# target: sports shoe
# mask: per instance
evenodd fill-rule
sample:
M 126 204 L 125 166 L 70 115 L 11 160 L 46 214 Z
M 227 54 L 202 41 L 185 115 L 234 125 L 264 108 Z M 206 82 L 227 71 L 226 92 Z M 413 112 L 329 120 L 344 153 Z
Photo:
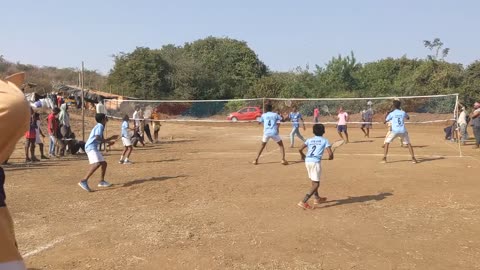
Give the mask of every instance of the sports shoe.
M 123 164 L 125 162 L 123 160 L 119 160 L 118 162 L 119 164 Z
M 47 156 L 43 155 L 42 154 L 41 159 L 49 159 Z
M 318 199 L 314 199 L 314 205 L 316 205 L 326 202 L 327 198 L 325 197 L 319 197 Z
M 89 188 L 88 183 L 86 180 L 83 180 L 78 183 L 78 185 L 83 189 L 88 192 L 92 192 L 93 191 Z
M 123 164 L 128 165 L 130 165 L 134 163 L 129 160 L 125 160 L 123 163 Z
M 311 210 L 314 208 L 307 203 L 303 203 L 302 201 L 298 203 L 297 206 L 305 210 Z
M 104 180 L 103 179 L 100 183 L 99 181 L 98 187 L 109 187 L 113 185 L 108 182 Z

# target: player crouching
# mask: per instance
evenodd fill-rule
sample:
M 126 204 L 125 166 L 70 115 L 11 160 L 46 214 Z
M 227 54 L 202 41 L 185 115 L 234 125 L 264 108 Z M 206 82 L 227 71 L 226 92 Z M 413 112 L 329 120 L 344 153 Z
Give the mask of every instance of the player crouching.
M 274 140 L 279 146 L 282 158 L 281 163 L 282 165 L 289 165 L 285 157 L 285 152 L 283 142 L 279 134 L 279 128 L 282 117 L 278 114 L 272 111 L 273 108 L 271 104 L 267 104 L 265 107 L 266 111 L 267 112 L 263 113 L 259 121 L 259 124 L 264 124 L 264 134 L 262 139 L 262 143 L 256 158 L 252 163 L 256 166 L 260 157 L 266 145 L 270 138 Z
M 408 148 L 411 155 L 412 161 L 413 163 L 417 163 L 414 153 L 414 151 L 411 145 L 407 130 L 405 126 L 404 120 L 409 118 L 408 114 L 404 111 L 400 109 L 401 103 L 398 99 L 393 101 L 394 110 L 387 115 L 385 122 L 391 122 L 391 131 L 385 139 L 384 156 L 382 160 L 382 164 L 387 162 L 387 157 L 389 148 L 389 144 L 397 137 L 400 137 L 403 141 L 403 142 Z
M 308 203 L 309 198 L 314 195 L 314 206 L 326 201 L 326 197 L 320 197 L 318 191 L 320 183 L 321 167 L 321 163 L 322 155 L 326 149 L 329 155 L 329 160 L 333 160 L 334 156 L 332 151 L 331 146 L 327 139 L 323 137 L 325 130 L 324 125 L 320 124 L 315 124 L 313 127 L 313 132 L 315 137 L 307 139 L 303 147 L 299 150 L 302 160 L 305 160 L 305 164 L 307 171 L 309 179 L 310 178 L 312 186 L 309 192 L 305 196 L 303 200 L 298 203 L 298 206 L 304 209 L 314 209 Z M 308 148 L 306 156 L 303 151 L 306 148 Z

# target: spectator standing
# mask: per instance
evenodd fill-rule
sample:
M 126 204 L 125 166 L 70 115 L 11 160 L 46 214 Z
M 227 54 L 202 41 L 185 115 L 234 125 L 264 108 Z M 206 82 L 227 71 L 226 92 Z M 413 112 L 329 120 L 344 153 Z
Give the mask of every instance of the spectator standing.
M 320 109 L 316 108 L 314 110 L 314 123 L 319 123 L 319 117 L 320 115 L 319 110 Z
M 57 118 L 58 114 L 59 114 L 60 110 L 59 108 L 54 108 L 50 114 L 48 115 L 47 122 L 47 129 L 50 140 L 49 147 L 49 155 L 50 157 L 55 156 L 55 148 L 57 141 L 57 137 L 59 137 L 59 122 Z
M 467 116 L 466 109 L 464 105 L 460 103 L 459 106 L 458 110 L 460 111 L 459 118 L 458 116 L 457 122 L 459 134 L 456 136 L 459 138 L 462 145 L 465 145 L 465 141 L 468 139 L 467 128 Z
M 479 102 L 475 102 L 474 107 L 475 110 L 474 111 L 472 114 L 471 119 L 472 117 L 472 126 L 475 139 L 475 144 L 474 148 L 477 149 L 480 147 L 480 104 Z

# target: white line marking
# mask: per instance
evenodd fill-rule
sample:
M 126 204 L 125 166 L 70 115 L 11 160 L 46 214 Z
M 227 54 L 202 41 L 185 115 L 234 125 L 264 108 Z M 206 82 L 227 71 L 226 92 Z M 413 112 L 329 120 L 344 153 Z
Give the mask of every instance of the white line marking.
M 87 232 L 93 229 L 94 228 L 91 228 L 87 230 L 86 231 L 74 233 L 64 236 L 58 238 L 46 244 L 36 248 L 35 249 L 25 253 L 21 256 L 24 258 L 27 258 L 35 255 L 53 247 L 58 244 L 65 241 L 66 239 L 74 237 Z
M 196 152 L 194 153 L 190 153 L 196 155 L 201 153 L 204 154 L 227 155 L 239 156 L 240 155 L 254 155 L 258 152 Z M 336 153 L 335 156 L 370 156 L 381 157 L 385 154 L 381 153 L 355 153 L 349 154 L 343 153 Z M 434 158 L 463 158 L 457 155 L 420 155 L 416 154 L 415 157 Z M 388 157 L 410 157 L 410 154 L 389 154 Z M 262 153 L 262 156 L 266 156 L 278 151 L 278 147 L 277 149 L 270 151 L 266 153 Z M 299 156 L 299 154 L 290 152 L 284 154 L 291 156 Z M 472 156 L 463 155 L 463 157 L 469 157 L 475 159 L 480 162 L 480 160 Z

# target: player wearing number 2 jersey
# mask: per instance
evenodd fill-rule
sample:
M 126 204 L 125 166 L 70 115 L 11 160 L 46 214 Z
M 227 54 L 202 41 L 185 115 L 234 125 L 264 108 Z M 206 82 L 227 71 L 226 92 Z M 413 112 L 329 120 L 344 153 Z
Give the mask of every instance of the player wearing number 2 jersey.
M 269 104 L 265 106 L 266 113 L 262 114 L 259 124 L 264 123 L 264 132 L 261 147 L 258 153 L 257 157 L 252 163 L 257 166 L 258 160 L 266 145 L 270 138 L 274 140 L 279 146 L 281 151 L 282 159 L 281 164 L 286 165 L 289 163 L 285 159 L 285 152 L 283 143 L 279 135 L 279 131 L 280 121 L 282 120 L 281 116 L 276 113 L 272 112 L 272 105 Z
M 312 187 L 310 191 L 305 196 L 303 200 L 298 203 L 298 206 L 304 209 L 309 209 L 313 208 L 307 203 L 311 196 L 314 196 L 314 205 L 319 204 L 322 202 L 326 201 L 326 197 L 320 197 L 318 191 L 320 183 L 321 166 L 321 162 L 322 156 L 326 149 L 329 155 L 329 160 L 333 160 L 333 151 L 331 150 L 331 146 L 326 138 L 322 137 L 325 132 L 325 127 L 321 124 L 315 124 L 313 127 L 313 132 L 315 135 L 315 137 L 306 140 L 304 145 L 299 151 L 302 157 L 305 161 L 305 165 L 307 170 L 308 176 L 312 182 Z M 302 152 L 306 148 L 308 149 L 306 155 Z
M 407 130 L 406 131 L 404 120 L 409 118 L 407 113 L 400 109 L 401 103 L 398 99 L 393 101 L 394 110 L 387 115 L 385 122 L 391 122 L 391 131 L 385 140 L 384 155 L 382 162 L 386 164 L 389 145 L 396 137 L 400 137 L 405 145 L 407 145 L 411 155 L 413 163 L 417 163 L 412 146 L 411 145 Z

